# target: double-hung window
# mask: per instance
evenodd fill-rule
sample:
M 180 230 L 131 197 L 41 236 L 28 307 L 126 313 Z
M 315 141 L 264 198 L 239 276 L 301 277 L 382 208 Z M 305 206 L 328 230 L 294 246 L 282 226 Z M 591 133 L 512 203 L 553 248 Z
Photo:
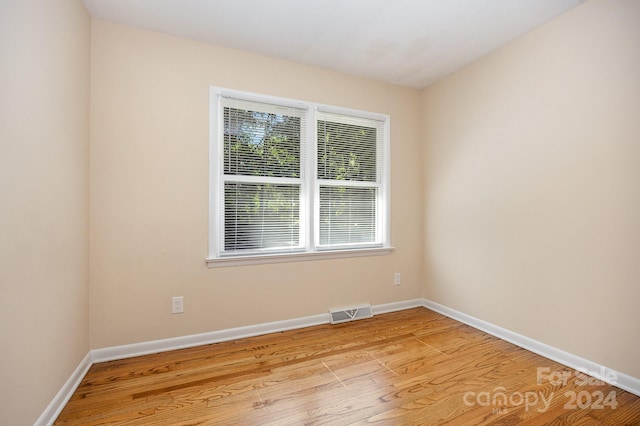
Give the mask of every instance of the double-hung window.
M 306 260 L 310 257 L 328 257 L 376 254 L 389 251 L 389 118 L 385 115 L 342 109 L 299 101 L 261 96 L 211 88 L 210 143 L 210 228 L 208 265 L 213 266 L 269 261 Z

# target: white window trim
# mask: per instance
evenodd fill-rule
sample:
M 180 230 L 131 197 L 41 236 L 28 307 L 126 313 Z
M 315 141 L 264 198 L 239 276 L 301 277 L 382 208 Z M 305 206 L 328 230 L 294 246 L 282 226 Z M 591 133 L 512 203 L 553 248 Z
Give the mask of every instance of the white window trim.
M 278 263 L 354 257 L 373 256 L 390 254 L 394 249 L 390 243 L 390 116 L 382 114 L 289 99 L 225 89 L 211 86 L 209 104 L 209 218 L 209 252 L 206 262 L 209 268 L 271 263 Z M 288 106 L 321 112 L 364 118 L 383 122 L 383 148 L 385 152 L 383 164 L 378 166 L 384 171 L 379 185 L 380 213 L 377 226 L 381 241 L 378 245 L 341 249 L 332 248 L 326 249 L 315 246 L 316 237 L 313 223 L 309 223 L 311 217 L 310 212 L 316 212 L 315 198 L 311 195 L 309 202 L 301 206 L 301 219 L 304 223 L 305 247 L 296 251 L 285 251 L 264 253 L 251 253 L 236 255 L 220 255 L 218 237 L 222 231 L 216 212 L 219 195 L 215 189 L 220 187 L 220 149 L 219 140 L 222 127 L 219 114 L 221 97 L 230 97 L 243 100 Z M 319 187 L 318 180 L 315 175 L 316 161 L 315 144 L 310 144 L 306 156 L 306 169 L 312 176 L 306 177 L 303 190 L 310 195 Z M 316 128 L 316 119 L 311 119 L 307 127 L 308 137 L 315 138 Z
M 232 256 L 217 258 L 207 258 L 206 261 L 209 268 L 239 266 L 293 262 L 334 259 L 374 256 L 390 254 L 396 249 L 392 247 L 381 247 L 375 248 L 340 250 L 330 250 L 314 252 L 288 253 L 276 253 L 261 255 L 252 255 Z

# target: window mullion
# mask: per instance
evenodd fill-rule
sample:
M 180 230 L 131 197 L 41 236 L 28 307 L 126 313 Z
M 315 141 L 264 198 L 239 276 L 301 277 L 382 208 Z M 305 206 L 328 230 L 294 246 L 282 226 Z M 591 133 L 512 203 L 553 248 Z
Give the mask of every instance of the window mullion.
M 306 207 L 304 218 L 306 222 L 304 227 L 305 237 L 305 251 L 312 252 L 316 250 L 316 224 L 318 216 L 316 210 L 316 205 L 317 195 L 316 190 L 317 168 L 316 151 L 317 153 L 316 108 L 309 108 L 307 118 L 306 147 L 305 176 L 306 181 L 305 186 L 306 194 L 304 206 Z

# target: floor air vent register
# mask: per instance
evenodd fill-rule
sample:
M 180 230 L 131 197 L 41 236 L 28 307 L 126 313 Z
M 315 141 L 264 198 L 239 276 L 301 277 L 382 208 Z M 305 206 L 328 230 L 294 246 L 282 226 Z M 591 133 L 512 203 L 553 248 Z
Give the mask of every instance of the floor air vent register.
M 330 318 L 332 324 L 336 324 L 372 317 L 373 315 L 372 309 L 370 305 L 361 305 L 347 308 L 335 309 L 330 309 Z

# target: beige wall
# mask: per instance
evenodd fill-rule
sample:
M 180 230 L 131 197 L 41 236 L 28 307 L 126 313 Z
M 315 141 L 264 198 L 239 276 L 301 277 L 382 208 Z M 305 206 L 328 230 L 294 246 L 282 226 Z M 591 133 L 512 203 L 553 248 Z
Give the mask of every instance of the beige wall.
M 425 247 L 426 295 L 429 299 L 631 375 L 640 378 L 639 302 L 640 298 L 640 47 L 640 2 L 633 0 L 592 0 L 424 91 L 424 128 L 427 145 L 423 165 L 426 172 L 424 191 L 426 214 Z
M 80 0 L 47 1 L 3 0 L 0 4 L 0 253 L 0 425 L 29 425 L 37 419 L 89 350 L 88 281 L 88 200 L 90 20 Z
M 246 53 L 94 20 L 92 26 L 91 212 L 91 347 L 96 348 L 191 334 L 328 312 L 328 308 L 366 302 L 377 304 L 421 297 L 422 216 L 420 194 L 421 179 L 420 94 L 413 90 L 365 80 Z M 397 250 L 391 255 L 362 258 L 208 269 L 206 264 L 208 233 L 208 139 L 209 89 L 210 85 L 391 114 L 392 150 L 392 243 Z M 185 297 L 185 313 L 177 315 L 170 314 L 170 299 L 178 294 Z M 402 272 L 402 285 L 393 287 L 393 272 Z

